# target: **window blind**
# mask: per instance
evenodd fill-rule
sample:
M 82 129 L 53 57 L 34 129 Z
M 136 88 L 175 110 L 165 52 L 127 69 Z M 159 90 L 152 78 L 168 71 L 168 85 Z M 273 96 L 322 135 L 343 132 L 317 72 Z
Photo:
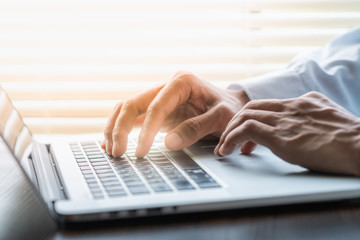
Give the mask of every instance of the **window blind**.
M 117 102 L 149 88 L 166 79 L 179 70 L 191 71 L 199 76 L 220 86 L 225 87 L 231 82 L 282 69 L 297 53 L 314 49 L 324 44 L 335 36 L 345 32 L 360 23 L 360 2 L 356 0 L 176 0 L 169 1 L 163 0 L 74 0 L 70 1 L 22 0 L 0 1 L 0 84 L 7 92 L 31 129 L 35 133 L 78 133 L 102 131 L 110 113 Z

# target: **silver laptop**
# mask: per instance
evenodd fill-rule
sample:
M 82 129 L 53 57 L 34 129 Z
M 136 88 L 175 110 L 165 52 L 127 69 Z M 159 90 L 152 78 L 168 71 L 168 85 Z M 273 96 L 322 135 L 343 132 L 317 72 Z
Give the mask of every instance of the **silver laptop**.
M 49 136 L 45 141 L 34 138 L 4 91 L 0 89 L 0 120 L 1 144 L 7 145 L 35 186 L 51 211 L 63 222 L 78 222 L 141 217 L 241 208 L 345 199 L 360 197 L 360 179 L 350 177 L 312 173 L 301 167 L 289 164 L 276 157 L 265 147 L 259 147 L 249 156 L 241 155 L 238 150 L 230 156 L 223 158 L 216 158 L 212 152 L 216 143 L 201 141 L 181 151 L 168 151 L 163 144 L 163 137 L 159 134 L 149 154 L 140 160 L 134 156 L 137 141 L 136 134 L 131 134 L 127 153 L 118 159 L 108 155 L 100 148 L 102 134 L 94 135 Z

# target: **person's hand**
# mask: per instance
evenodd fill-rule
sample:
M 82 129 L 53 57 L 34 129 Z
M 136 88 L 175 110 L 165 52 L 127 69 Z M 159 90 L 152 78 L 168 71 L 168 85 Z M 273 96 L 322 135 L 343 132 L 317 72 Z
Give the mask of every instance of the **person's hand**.
M 107 153 L 116 157 L 124 154 L 127 148 L 128 135 L 133 127 L 142 127 L 136 152 L 136 157 L 142 157 L 146 155 L 150 149 L 155 136 L 159 130 L 170 131 L 165 139 L 165 144 L 168 149 L 173 150 L 179 150 L 192 144 L 204 137 L 210 135 L 219 137 L 224 130 L 227 124 L 232 118 L 249 100 L 245 92 L 238 90 L 226 90 L 218 88 L 205 81 L 198 78 L 191 73 L 179 72 L 173 76 L 170 80 L 158 87 L 149 90 L 117 105 L 108 122 L 104 134 L 105 138 L 102 146 Z
M 311 92 L 298 98 L 283 100 L 261 100 L 251 101 L 240 110 L 229 123 L 221 137 L 218 145 L 215 149 L 216 156 L 224 156 L 233 152 L 236 146 L 248 141 L 252 141 L 267 147 L 275 154 L 289 163 L 296 164 L 311 170 L 332 173 L 347 174 L 360 176 L 360 119 L 319 93 L 315 92 Z M 242 150 L 243 153 L 247 154 L 251 153 L 252 149 Z

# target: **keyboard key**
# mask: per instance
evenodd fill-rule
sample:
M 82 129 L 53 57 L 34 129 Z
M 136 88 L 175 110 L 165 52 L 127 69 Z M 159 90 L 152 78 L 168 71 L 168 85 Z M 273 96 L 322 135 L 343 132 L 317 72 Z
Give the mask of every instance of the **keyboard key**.
M 92 183 L 90 183 L 88 184 L 89 188 L 100 188 L 100 185 L 96 182 Z
M 105 189 L 109 187 L 121 187 L 122 189 L 122 186 L 120 182 L 118 181 L 116 182 L 102 182 L 103 185 Z
M 105 159 L 90 159 L 88 160 L 92 163 L 104 162 L 107 163 L 107 160 Z
M 140 178 L 123 178 L 124 183 L 127 185 L 135 185 L 142 184 L 142 182 Z
M 145 194 L 149 193 L 149 191 L 146 187 L 146 186 L 142 184 L 140 185 L 132 185 L 128 186 L 129 189 L 131 193 L 135 195 L 138 194 Z
M 89 190 L 93 193 L 91 194 L 97 195 L 102 194 L 102 190 L 100 189 L 96 189 L 92 190 L 94 189 Z
M 199 187 L 202 188 L 216 188 L 221 187 L 221 185 L 214 181 L 215 182 L 206 182 L 198 183 Z
M 93 174 L 85 174 L 87 175 L 83 175 L 85 179 L 95 179 L 95 175 Z
M 104 159 L 105 160 L 104 156 L 99 154 L 100 155 L 87 155 L 89 159 Z
M 87 170 L 91 170 L 91 167 L 87 165 L 87 166 L 80 167 L 80 168 L 82 171 Z
M 77 164 L 79 165 L 77 166 L 82 167 L 88 166 L 90 165 L 86 162 L 81 162 Z
M 180 151 L 167 151 L 166 153 L 183 169 L 195 169 L 200 168 L 198 164 L 185 153 L 186 152 Z
M 106 177 L 100 178 L 100 180 L 104 186 L 106 183 L 112 183 L 117 182 L 115 183 L 120 183 L 118 179 L 114 176 L 115 177 Z
M 110 185 L 104 186 L 106 191 L 114 191 L 119 190 L 120 192 L 120 190 L 124 191 L 123 187 L 120 185 L 120 183 L 117 185 Z
M 177 178 L 179 179 L 175 179 L 171 180 L 171 182 L 177 189 L 178 190 L 188 190 L 195 189 L 191 184 L 191 183 L 184 178 Z
M 113 173 L 113 171 L 110 167 L 109 169 L 95 169 L 95 171 L 97 174 L 108 173 Z
M 104 197 L 104 195 L 102 194 L 98 194 L 94 195 L 93 193 L 93 197 L 96 199 L 103 199 Z
M 78 163 L 86 162 L 88 161 L 84 158 L 79 158 L 81 159 L 76 159 L 77 164 Z
M 82 171 L 83 176 L 84 175 L 90 174 L 94 173 L 90 170 L 84 170 L 86 171 Z
M 122 191 L 118 192 L 110 192 L 108 193 L 109 197 L 113 198 L 114 197 L 123 197 L 127 196 L 127 193 L 125 191 Z
M 189 169 L 185 171 L 189 174 L 190 178 L 198 184 L 200 188 L 213 188 L 220 187 L 220 185 L 209 175 L 202 169 Z
M 85 179 L 88 184 L 93 183 L 97 183 L 97 180 L 94 178 L 88 178 L 86 179 Z
M 104 172 L 98 172 L 101 170 L 110 170 L 112 171 L 107 171 L 108 173 L 112 173 L 113 172 L 110 166 L 95 166 L 94 168 L 96 173 L 98 174 L 101 173 L 106 173 Z
M 110 167 L 108 162 L 93 162 L 91 163 L 93 167 L 98 166 L 109 166 Z
M 173 190 L 163 181 L 164 182 L 154 183 L 150 184 L 151 188 L 156 192 L 168 192 Z
M 116 177 L 114 173 L 105 173 L 101 174 L 98 174 L 98 176 L 100 179 L 103 178 L 112 178 L 112 177 L 116 178 Z
M 75 158 L 80 158 L 84 157 L 84 154 L 81 152 L 76 151 L 75 153 L 73 150 L 73 154 Z

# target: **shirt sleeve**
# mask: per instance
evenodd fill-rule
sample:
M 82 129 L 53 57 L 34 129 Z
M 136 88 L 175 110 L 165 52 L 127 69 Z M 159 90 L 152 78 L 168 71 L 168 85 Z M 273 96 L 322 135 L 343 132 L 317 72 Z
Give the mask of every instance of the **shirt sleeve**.
M 244 89 L 248 95 L 250 99 L 265 99 L 274 98 L 281 99 L 297 97 L 311 91 L 317 91 L 322 93 L 358 116 L 360 116 L 360 28 L 356 28 L 349 32 L 334 39 L 322 48 L 318 50 L 301 54 L 294 58 L 292 62 L 284 70 L 244 80 L 230 86 L 233 89 Z

